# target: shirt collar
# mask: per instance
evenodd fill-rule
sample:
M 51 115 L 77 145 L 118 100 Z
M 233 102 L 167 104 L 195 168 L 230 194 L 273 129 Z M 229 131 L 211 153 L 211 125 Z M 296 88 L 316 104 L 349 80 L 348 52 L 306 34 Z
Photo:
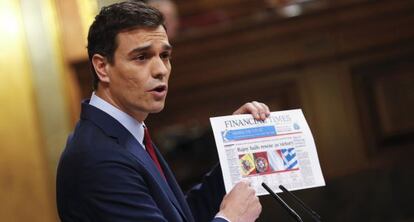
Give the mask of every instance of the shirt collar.
M 144 133 L 144 123 L 141 123 L 129 115 L 122 111 L 117 108 L 111 104 L 102 99 L 93 92 L 90 100 L 89 104 L 103 111 L 111 116 L 123 125 L 135 138 L 142 146 L 142 147 L 146 147 L 143 145 Z

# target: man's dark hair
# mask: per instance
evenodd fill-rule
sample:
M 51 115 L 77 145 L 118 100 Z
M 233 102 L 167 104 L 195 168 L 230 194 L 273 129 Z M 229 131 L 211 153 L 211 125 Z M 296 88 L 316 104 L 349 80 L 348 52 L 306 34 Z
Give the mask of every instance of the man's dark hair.
M 96 16 L 94 21 L 90 27 L 88 35 L 88 47 L 87 45 L 89 59 L 94 78 L 93 88 L 97 89 L 99 80 L 92 63 L 92 58 L 94 54 L 99 54 L 105 57 L 109 63 L 114 63 L 114 53 L 118 45 L 116 39 L 117 34 L 126 30 L 138 28 L 156 28 L 164 24 L 164 17 L 158 10 L 140 1 L 126 1 L 124 2 L 116 3 L 102 8 L 99 14 Z

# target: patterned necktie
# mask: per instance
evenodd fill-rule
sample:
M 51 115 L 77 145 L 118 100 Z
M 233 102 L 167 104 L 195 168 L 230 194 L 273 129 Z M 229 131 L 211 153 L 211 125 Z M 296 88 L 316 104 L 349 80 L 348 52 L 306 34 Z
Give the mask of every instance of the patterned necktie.
M 145 126 L 144 129 L 144 142 L 143 140 L 146 150 L 155 164 L 159 171 L 161 175 L 165 178 L 165 176 L 160 164 L 156 155 L 150 135 L 148 130 Z

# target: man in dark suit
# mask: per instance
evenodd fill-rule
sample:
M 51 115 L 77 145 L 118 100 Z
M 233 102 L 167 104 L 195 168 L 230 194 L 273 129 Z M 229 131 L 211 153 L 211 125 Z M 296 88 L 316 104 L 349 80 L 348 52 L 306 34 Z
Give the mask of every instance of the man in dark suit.
M 220 167 L 216 167 L 206 176 L 201 184 L 195 187 L 185 196 L 180 189 L 169 167 L 151 141 L 144 121 L 149 114 L 159 112 L 163 109 L 168 88 L 168 80 L 171 70 L 170 59 L 172 48 L 169 43 L 162 16 L 157 10 L 139 2 L 122 2 L 103 8 L 90 27 L 88 38 L 88 52 L 95 78 L 94 86 L 95 90 L 90 100 L 83 101 L 80 120 L 73 133 L 69 136 L 66 147 L 61 157 L 57 174 L 57 202 L 59 214 L 62 221 L 143 221 L 147 222 L 152 221 L 228 221 L 235 222 L 256 220 L 261 212 L 261 205 L 252 188 L 245 182 L 238 182 L 229 194 L 225 194 Z M 265 119 L 270 113 L 266 105 L 254 101 L 241 106 L 234 114 L 250 113 L 257 119 Z

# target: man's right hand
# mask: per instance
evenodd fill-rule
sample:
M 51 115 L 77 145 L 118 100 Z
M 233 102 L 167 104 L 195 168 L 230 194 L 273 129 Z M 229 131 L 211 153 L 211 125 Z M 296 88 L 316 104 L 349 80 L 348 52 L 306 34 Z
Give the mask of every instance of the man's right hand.
M 255 191 L 250 185 L 247 181 L 238 182 L 228 194 L 224 196 L 223 201 L 221 202 L 219 214 L 227 218 L 232 222 L 251 222 L 256 220 L 259 216 L 261 212 L 262 207 L 258 198 L 255 194 Z

